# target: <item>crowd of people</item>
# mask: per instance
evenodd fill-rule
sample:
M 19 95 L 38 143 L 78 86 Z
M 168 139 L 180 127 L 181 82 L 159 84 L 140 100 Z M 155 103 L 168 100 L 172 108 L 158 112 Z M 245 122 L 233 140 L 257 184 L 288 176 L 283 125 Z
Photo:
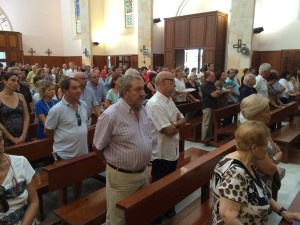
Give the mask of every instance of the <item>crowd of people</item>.
M 300 214 L 288 212 L 275 201 L 280 184 L 276 179 L 277 165 L 281 160 L 282 154 L 279 147 L 271 139 L 270 132 L 266 125 L 270 118 L 270 110 L 283 106 L 293 99 L 297 100 L 300 89 L 299 81 L 300 73 L 299 69 L 294 73 L 283 71 L 279 80 L 278 72 L 271 70 L 271 64 L 265 63 L 260 66 L 258 76 L 250 69 L 245 69 L 241 84 L 237 76 L 239 70 L 230 68 L 226 71 L 220 71 L 215 74 L 213 63 L 206 63 L 198 73 L 197 68 L 188 69 L 180 67 L 170 70 L 165 67 L 158 67 L 155 71 L 153 66 L 143 67 L 138 70 L 132 68 L 118 67 L 100 69 L 93 66 L 78 66 L 73 62 L 62 65 L 62 69 L 55 67 L 51 69 L 45 64 L 42 69 L 38 64 L 30 66 L 17 64 L 1 72 L 2 91 L 0 93 L 0 129 L 5 138 L 1 134 L 0 168 L 7 172 L 0 174 L 0 223 L 12 217 L 19 221 L 27 221 L 33 225 L 38 203 L 35 190 L 31 181 L 34 171 L 25 158 L 6 155 L 3 147 L 21 143 L 31 139 L 27 133 L 29 125 L 29 113 L 35 112 L 38 125 L 36 139 L 48 137 L 53 140 L 53 156 L 55 163 L 88 153 L 87 134 L 93 113 L 98 118 L 93 143 L 97 154 L 106 164 L 107 212 L 106 225 L 124 225 L 124 212 L 116 207 L 117 202 L 149 184 L 147 165 L 152 164 L 151 183 L 159 180 L 176 170 L 179 156 L 179 130 L 186 124 L 186 120 L 175 105 L 202 101 L 203 120 L 201 134 L 201 140 L 205 143 L 212 138 L 213 109 L 240 102 L 241 112 L 241 125 L 235 133 L 237 151 L 228 155 L 217 164 L 212 180 L 214 205 L 212 217 L 214 224 L 246 224 L 253 221 L 257 224 L 265 224 L 271 209 L 281 215 L 288 221 L 300 218 Z M 161 224 L 163 217 L 171 218 L 177 213 L 174 206 L 154 220 L 152 224 Z M 6 191 L 19 186 L 29 193 L 25 195 L 18 193 L 6 200 Z M 16 205 L 14 199 L 22 199 L 22 214 L 15 215 Z M 74 195 L 78 198 L 81 194 L 82 183 L 74 184 Z M 13 176 L 7 187 L 4 181 L 7 173 Z M 59 204 L 63 204 L 63 192 L 58 192 Z M 224 118 L 223 125 L 232 123 L 232 118 Z M 197 116 L 200 112 L 194 112 L 189 117 Z

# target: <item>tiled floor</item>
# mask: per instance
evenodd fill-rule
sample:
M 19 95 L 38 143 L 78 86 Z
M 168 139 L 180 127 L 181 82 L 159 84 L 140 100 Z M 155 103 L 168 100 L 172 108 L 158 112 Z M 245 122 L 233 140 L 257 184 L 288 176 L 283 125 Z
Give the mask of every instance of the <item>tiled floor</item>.
M 296 194 L 300 188 L 300 176 L 298 175 L 300 170 L 300 149 L 298 152 L 296 147 L 292 147 L 294 148 L 290 152 L 290 158 L 292 162 L 287 164 L 280 163 L 279 166 L 286 169 L 286 175 L 282 181 L 282 185 L 278 196 L 278 200 L 283 206 L 287 208 Z M 57 206 L 56 201 L 56 197 L 55 193 L 49 193 L 44 196 L 44 202 L 46 214 L 46 220 L 39 224 L 44 225 L 49 225 L 58 219 L 56 219 L 52 212 Z M 96 180 L 92 178 L 85 180 L 84 184 L 83 193 L 86 194 L 101 188 L 103 184 Z M 200 195 L 199 189 L 198 190 L 180 203 L 176 205 L 176 210 L 179 211 Z M 203 144 L 186 141 L 185 146 L 186 149 L 193 147 L 199 148 L 204 150 L 211 151 L 215 149 L 215 147 L 207 146 Z M 277 214 L 273 213 L 269 217 L 268 225 L 278 224 L 281 218 Z M 70 188 L 69 194 L 70 200 L 74 197 Z

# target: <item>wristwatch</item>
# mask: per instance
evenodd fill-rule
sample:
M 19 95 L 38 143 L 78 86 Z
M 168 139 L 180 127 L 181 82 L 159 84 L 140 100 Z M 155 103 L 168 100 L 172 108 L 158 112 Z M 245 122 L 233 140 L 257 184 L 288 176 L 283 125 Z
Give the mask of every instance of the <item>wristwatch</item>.
M 282 216 L 282 214 L 284 211 L 288 211 L 283 207 L 276 213 L 280 216 Z

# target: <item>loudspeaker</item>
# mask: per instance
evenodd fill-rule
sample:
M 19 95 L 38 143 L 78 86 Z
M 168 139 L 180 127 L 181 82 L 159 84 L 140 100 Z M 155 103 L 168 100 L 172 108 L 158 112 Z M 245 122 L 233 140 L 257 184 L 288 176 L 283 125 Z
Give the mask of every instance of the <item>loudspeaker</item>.
M 158 23 L 162 21 L 161 20 L 160 18 L 154 18 L 153 21 L 154 23 Z
M 97 46 L 101 43 L 98 42 L 93 42 L 93 45 Z
M 253 29 L 254 34 L 257 34 L 262 32 L 263 30 L 264 32 L 264 28 L 262 27 L 258 27 Z

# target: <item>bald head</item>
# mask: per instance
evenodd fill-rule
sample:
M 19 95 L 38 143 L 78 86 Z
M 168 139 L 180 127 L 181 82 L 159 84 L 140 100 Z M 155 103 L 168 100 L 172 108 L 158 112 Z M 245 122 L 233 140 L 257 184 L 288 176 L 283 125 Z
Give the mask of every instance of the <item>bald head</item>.
M 171 72 L 165 71 L 163 71 L 159 73 L 156 77 L 155 81 L 157 86 L 161 85 L 164 80 L 167 79 L 174 79 L 175 77 Z
M 85 87 L 87 83 L 87 79 L 86 75 L 82 72 L 76 72 L 74 76 L 79 81 L 81 88 L 85 88 Z

